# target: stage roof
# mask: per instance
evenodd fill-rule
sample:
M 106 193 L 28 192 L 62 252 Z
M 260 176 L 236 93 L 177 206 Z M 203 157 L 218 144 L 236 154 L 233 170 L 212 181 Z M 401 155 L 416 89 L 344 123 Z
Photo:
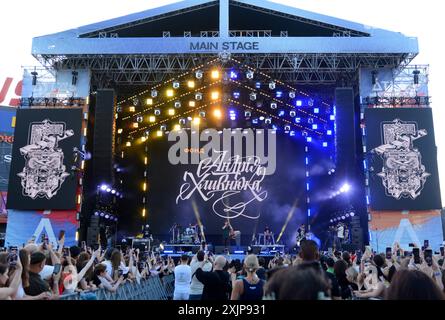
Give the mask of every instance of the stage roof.
M 153 9 L 49 35 L 33 38 L 32 52 L 35 56 L 46 55 L 99 54 L 159 54 L 198 53 L 217 53 L 223 51 L 249 53 L 385 53 L 418 54 L 418 43 L 416 38 L 404 36 L 400 33 L 374 28 L 357 23 L 331 17 L 267 1 L 249 0 L 222 0 L 218 1 L 194 0 L 187 0 Z M 254 45 L 233 45 L 223 46 L 222 42 L 258 43 Z M 207 45 L 200 42 L 215 43 Z

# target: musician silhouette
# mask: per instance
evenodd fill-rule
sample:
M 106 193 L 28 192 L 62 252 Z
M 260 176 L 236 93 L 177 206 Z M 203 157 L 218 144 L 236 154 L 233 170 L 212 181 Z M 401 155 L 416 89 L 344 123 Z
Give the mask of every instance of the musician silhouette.
M 232 226 L 231 225 L 229 220 L 226 220 L 224 226 L 222 227 L 223 233 L 223 239 L 224 247 L 227 248 L 227 244 L 231 245 L 230 244 L 230 240 L 233 235 L 234 231 Z
M 266 226 L 264 232 L 264 241 L 265 245 L 271 245 L 272 243 L 272 233 L 269 227 L 270 226 Z

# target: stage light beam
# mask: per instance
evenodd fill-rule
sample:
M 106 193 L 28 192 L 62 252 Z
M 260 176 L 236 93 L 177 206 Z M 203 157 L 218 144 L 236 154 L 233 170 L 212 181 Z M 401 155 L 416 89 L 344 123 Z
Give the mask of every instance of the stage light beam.
M 221 119 L 222 117 L 222 113 L 220 109 L 215 109 L 213 112 L 214 117 L 218 119 Z
M 218 70 L 212 70 L 211 73 L 211 78 L 215 80 L 220 78 L 220 71 Z
M 292 218 L 294 214 L 297 207 L 298 199 L 295 199 L 295 200 L 289 212 L 285 222 L 277 239 L 276 243 L 278 243 L 280 240 L 286 229 L 288 224 Z

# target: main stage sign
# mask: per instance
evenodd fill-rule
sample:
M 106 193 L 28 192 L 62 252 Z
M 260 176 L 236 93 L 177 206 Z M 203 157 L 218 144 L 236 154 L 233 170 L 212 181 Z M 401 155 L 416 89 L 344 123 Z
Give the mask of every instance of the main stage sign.
M 189 47 L 189 51 L 210 51 L 214 50 L 216 51 L 220 50 L 225 51 L 255 51 L 260 50 L 260 42 L 244 41 L 198 41 L 196 42 L 190 42 Z

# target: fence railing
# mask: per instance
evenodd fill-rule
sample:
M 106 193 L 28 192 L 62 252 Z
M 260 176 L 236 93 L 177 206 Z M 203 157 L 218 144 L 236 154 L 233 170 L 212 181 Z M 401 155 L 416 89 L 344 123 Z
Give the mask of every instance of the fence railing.
M 111 292 L 105 289 L 100 289 L 88 292 L 81 292 L 70 294 L 62 295 L 59 300 L 167 300 L 172 299 L 174 288 L 174 275 L 169 275 L 161 278 L 157 276 L 151 277 L 147 279 L 141 279 L 140 283 L 134 282 L 133 283 L 127 282 L 119 287 L 116 292 Z

